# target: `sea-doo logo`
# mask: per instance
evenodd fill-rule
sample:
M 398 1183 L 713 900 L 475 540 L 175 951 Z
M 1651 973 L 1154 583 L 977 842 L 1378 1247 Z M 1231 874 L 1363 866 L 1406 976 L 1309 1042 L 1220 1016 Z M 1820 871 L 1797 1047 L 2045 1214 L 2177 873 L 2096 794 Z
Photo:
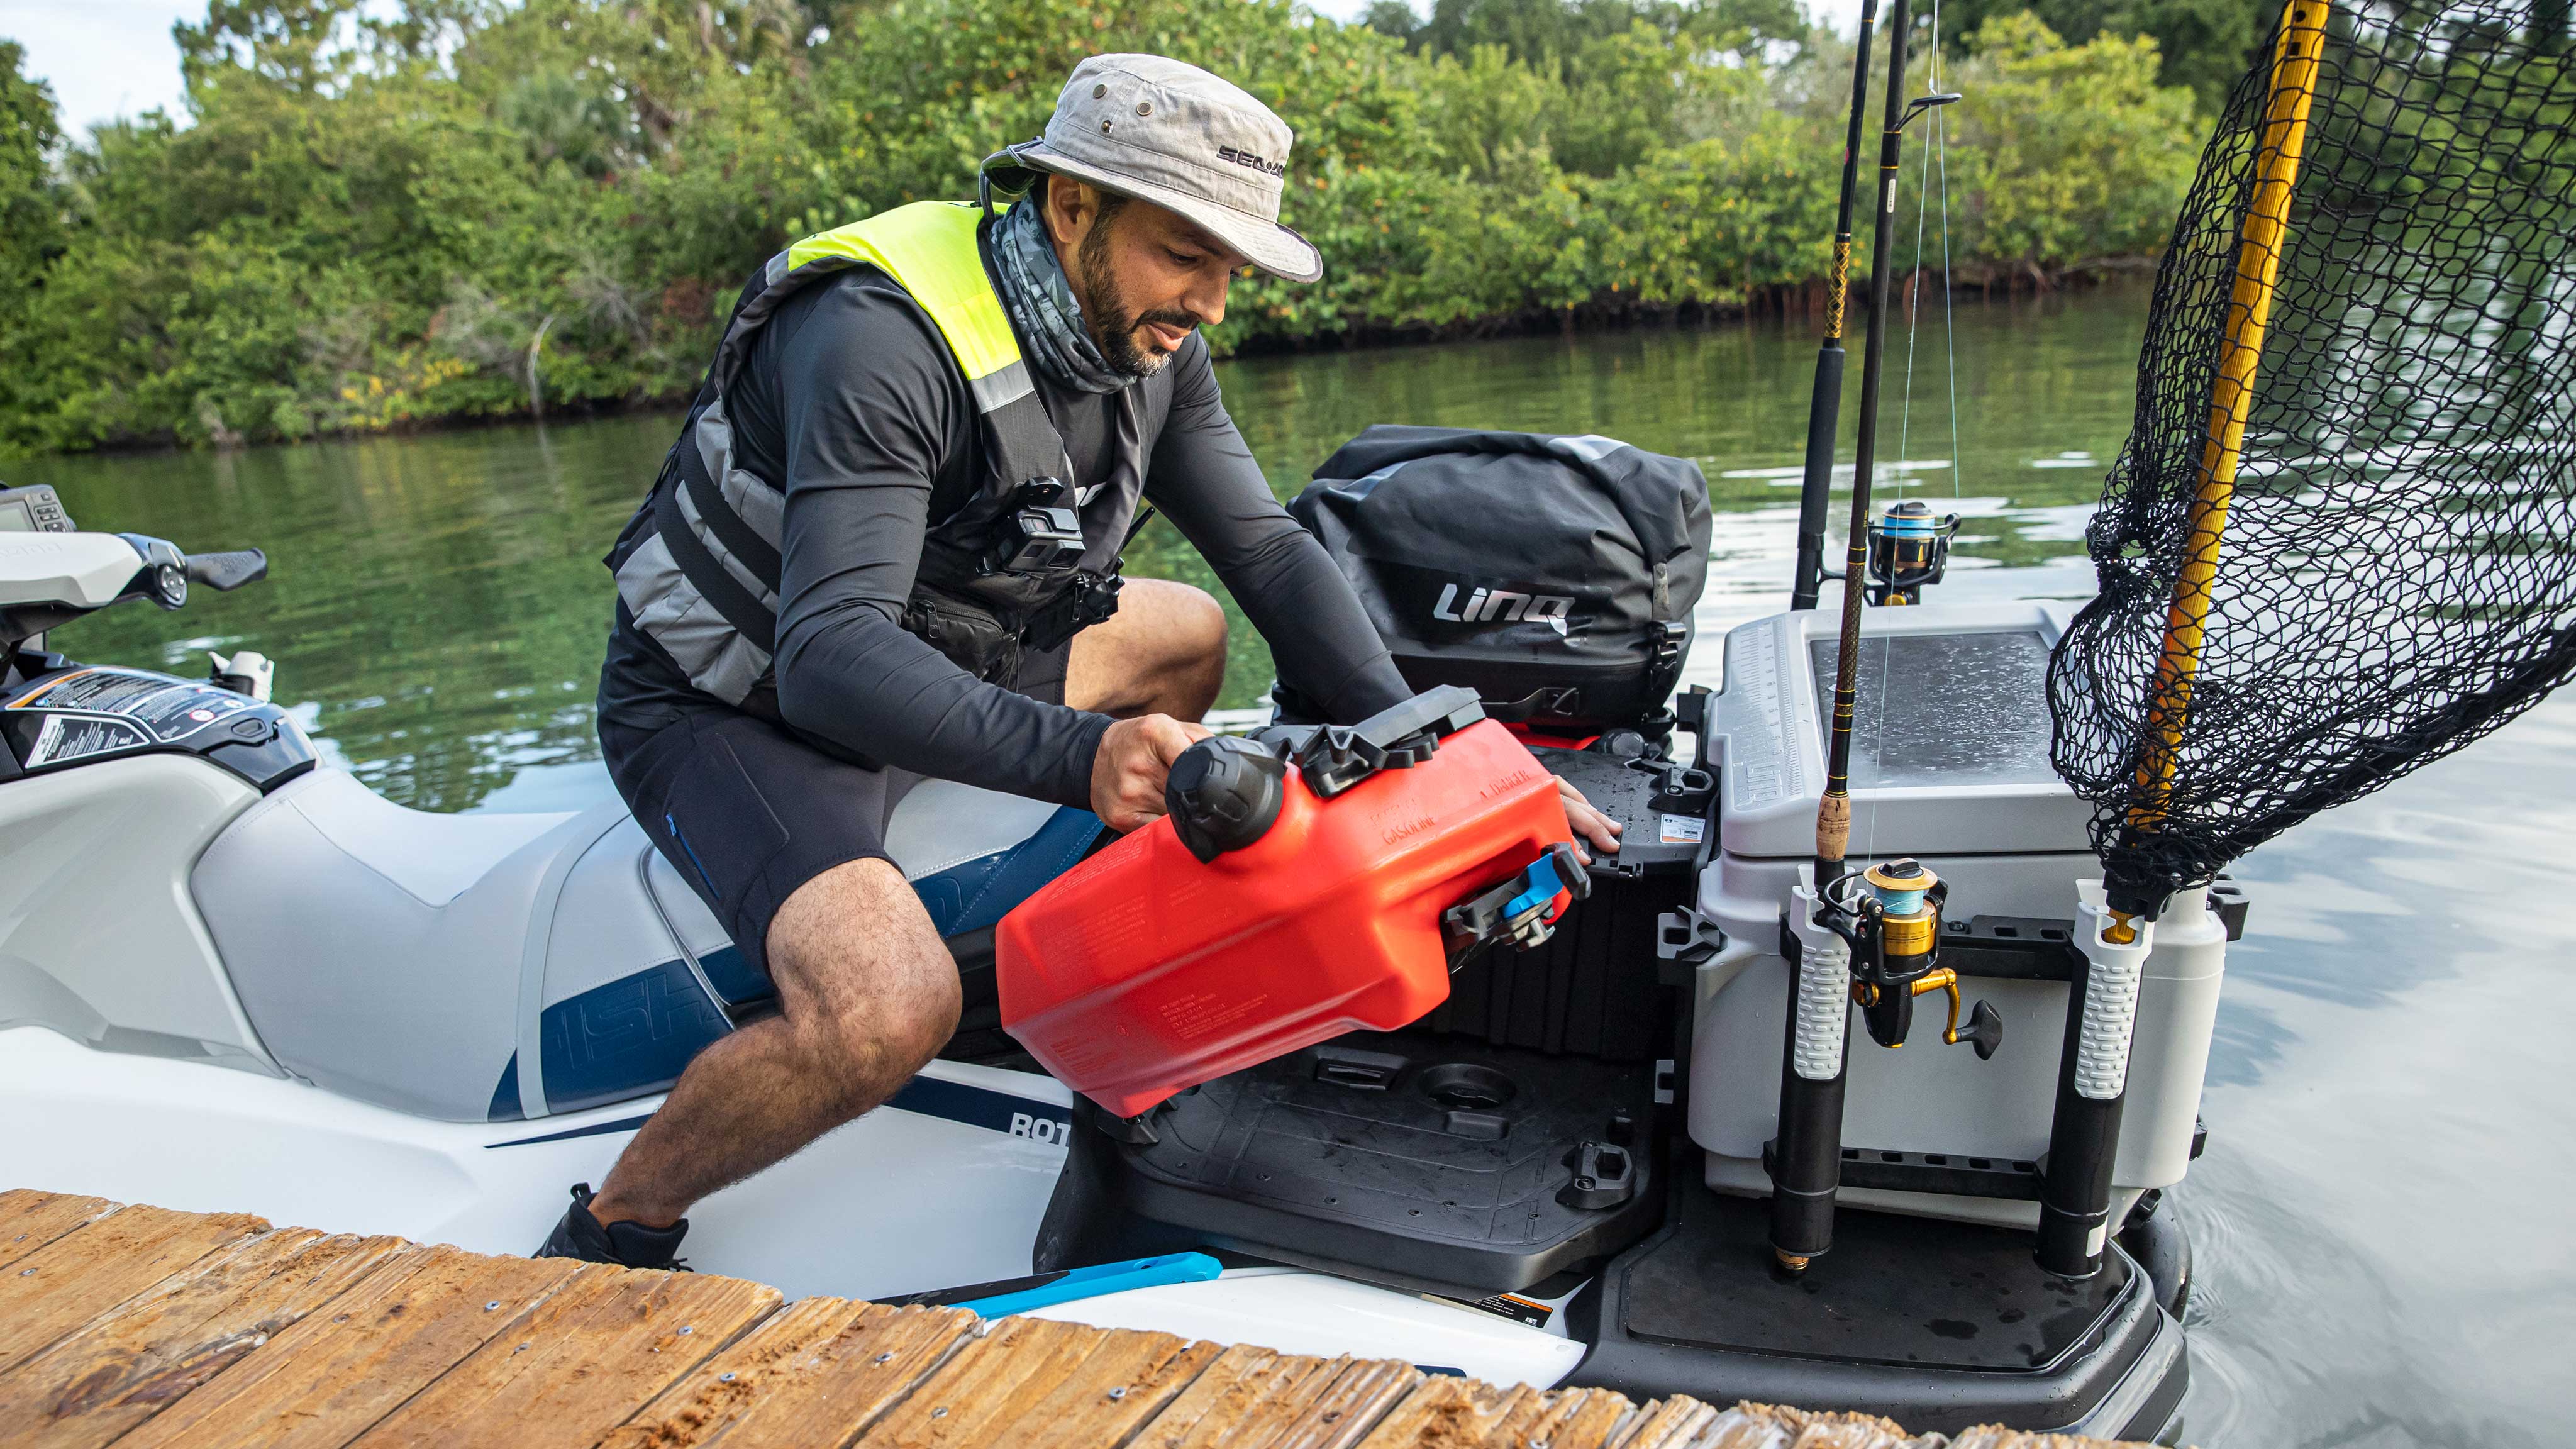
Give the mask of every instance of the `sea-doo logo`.
M 1547 622 L 1560 633 L 1564 633 L 1573 602 L 1573 597 L 1517 591 L 1495 586 L 1473 585 L 1462 607 L 1459 603 L 1459 584 L 1446 582 L 1432 611 L 1435 620 L 1469 623 L 1531 620 Z
M 1274 162 L 1248 151 L 1243 151 L 1231 146 L 1219 146 L 1217 154 L 1221 160 L 1275 177 L 1284 177 L 1286 167 L 1284 161 Z

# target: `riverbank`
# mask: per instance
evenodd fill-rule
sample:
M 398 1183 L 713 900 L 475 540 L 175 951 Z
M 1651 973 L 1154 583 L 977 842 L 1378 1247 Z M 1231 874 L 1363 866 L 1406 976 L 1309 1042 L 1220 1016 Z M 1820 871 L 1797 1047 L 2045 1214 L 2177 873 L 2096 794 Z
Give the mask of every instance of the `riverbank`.
M 20 456 L 138 446 L 224 446 L 669 405 L 691 392 L 744 276 L 791 239 L 919 198 L 968 195 L 987 151 L 1043 129 L 1060 77 L 1088 53 L 1143 48 L 1210 65 L 1274 105 L 1298 132 L 1283 215 L 1329 258 L 1320 284 L 1247 278 L 1209 340 L 1227 355 L 1814 309 L 1829 273 L 1850 50 L 1785 6 L 1527 2 L 1553 38 L 1399 37 L 1320 18 L 1284 0 L 926 0 L 840 27 L 771 24 L 796 6 L 730 10 L 531 0 L 449 18 L 268 25 L 255 5 L 182 32 L 190 60 L 189 118 L 149 116 L 58 145 L 49 96 L 16 77 L 14 50 L 0 45 L 0 101 L 49 165 L 0 172 L 0 356 L 0 447 Z M 1967 97 L 1922 124 L 1898 196 L 1907 266 L 1943 266 L 1988 285 L 2045 282 L 2160 248 L 2188 182 L 2202 129 L 2190 91 L 2161 85 L 2155 42 L 2107 35 L 2074 46 L 2018 13 L 1948 37 L 1943 82 Z

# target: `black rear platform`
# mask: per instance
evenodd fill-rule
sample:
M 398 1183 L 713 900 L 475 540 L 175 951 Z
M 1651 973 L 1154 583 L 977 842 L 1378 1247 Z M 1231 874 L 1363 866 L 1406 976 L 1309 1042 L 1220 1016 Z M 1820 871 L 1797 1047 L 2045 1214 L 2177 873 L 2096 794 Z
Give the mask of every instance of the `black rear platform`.
M 1652 1227 L 1663 1193 L 1646 1146 L 1654 1109 L 1654 1065 L 1564 1057 L 1419 1032 L 1357 1033 L 1194 1088 L 1146 1116 L 1141 1134 L 1078 1102 L 1070 1156 L 1038 1243 L 1040 1270 L 1207 1245 L 1411 1289 L 1479 1295 L 1526 1288 L 1572 1266 L 1601 1260 L 1640 1239 Z
M 2143 1439 L 2171 1421 L 2188 1380 L 2179 1327 L 2158 1308 L 2156 1284 L 2117 1246 L 2105 1254 L 2103 1272 L 2082 1283 L 2051 1277 L 2035 1265 L 2029 1232 L 1844 1209 L 1837 1215 L 1834 1251 L 1795 1278 L 1776 1267 L 1767 1240 L 1767 1202 L 1718 1196 L 1695 1181 L 1678 1184 L 1665 1228 L 1618 1259 L 1568 1306 L 1568 1331 L 1595 1345 L 1570 1382 L 1612 1388 L 1642 1400 L 1682 1392 L 1719 1404 L 1742 1399 L 1881 1413 L 1919 1431 L 1955 1432 L 1981 1422 Z

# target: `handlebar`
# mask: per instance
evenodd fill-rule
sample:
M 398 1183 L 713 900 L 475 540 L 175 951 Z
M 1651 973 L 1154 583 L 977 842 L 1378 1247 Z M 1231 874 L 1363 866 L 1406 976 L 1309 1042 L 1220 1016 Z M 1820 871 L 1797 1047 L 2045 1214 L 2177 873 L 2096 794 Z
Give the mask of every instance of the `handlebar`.
M 193 583 L 201 584 L 220 592 L 228 592 L 244 585 L 262 580 L 267 576 L 268 562 L 263 550 L 252 549 L 186 555 L 184 569 L 186 577 Z

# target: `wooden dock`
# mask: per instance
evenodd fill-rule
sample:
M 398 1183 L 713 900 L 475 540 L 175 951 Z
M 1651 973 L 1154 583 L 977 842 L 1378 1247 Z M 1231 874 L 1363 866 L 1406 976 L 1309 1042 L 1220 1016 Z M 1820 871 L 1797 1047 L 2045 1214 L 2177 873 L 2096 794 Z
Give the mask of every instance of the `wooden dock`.
M 54 1449 L 274 1446 L 290 1449 L 495 1444 L 521 1449 L 685 1449 L 689 1446 L 905 1449 L 1214 1449 L 2085 1449 L 2109 1449 L 2099 1441 L 1994 1430 L 1911 1437 L 1887 1420 L 1750 1405 L 1721 1409 L 1682 1397 L 1639 1405 L 1603 1389 L 1502 1389 L 1393 1362 L 1306 1357 L 1147 1333 L 816 1297 L 787 1305 L 775 1288 L 735 1279 L 473 1254 L 451 1247 L 272 1226 L 252 1215 L 188 1213 L 17 1189 L 0 1193 L 0 1446 Z

